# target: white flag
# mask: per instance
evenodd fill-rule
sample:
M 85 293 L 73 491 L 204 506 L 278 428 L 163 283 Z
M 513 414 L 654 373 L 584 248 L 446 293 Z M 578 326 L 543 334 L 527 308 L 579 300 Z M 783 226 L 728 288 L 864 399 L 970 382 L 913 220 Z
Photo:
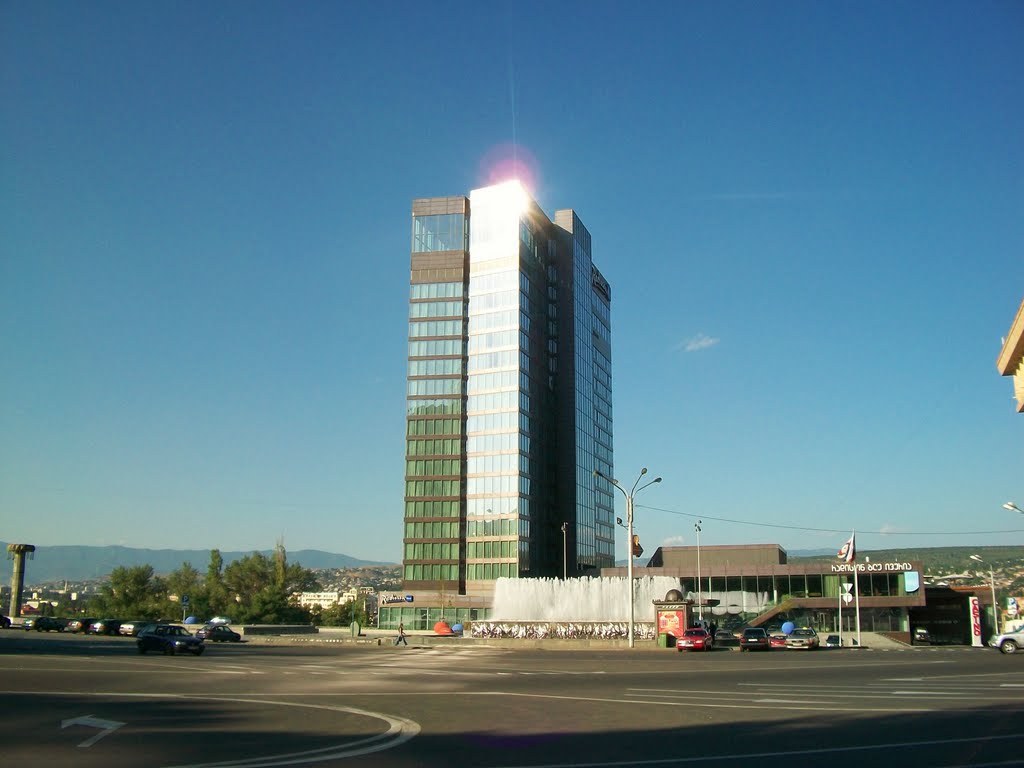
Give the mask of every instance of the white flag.
M 844 562 L 851 563 L 855 560 L 855 534 L 851 534 L 851 536 L 847 542 L 841 547 L 837 554 L 837 557 Z

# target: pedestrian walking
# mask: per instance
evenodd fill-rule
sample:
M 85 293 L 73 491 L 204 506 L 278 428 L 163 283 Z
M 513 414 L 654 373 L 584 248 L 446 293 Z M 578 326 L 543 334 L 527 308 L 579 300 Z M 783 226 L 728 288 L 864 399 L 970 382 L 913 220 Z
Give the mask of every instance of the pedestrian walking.
M 393 645 L 397 646 L 401 643 L 406 645 L 408 645 L 404 628 L 404 623 L 399 623 L 398 634 Z

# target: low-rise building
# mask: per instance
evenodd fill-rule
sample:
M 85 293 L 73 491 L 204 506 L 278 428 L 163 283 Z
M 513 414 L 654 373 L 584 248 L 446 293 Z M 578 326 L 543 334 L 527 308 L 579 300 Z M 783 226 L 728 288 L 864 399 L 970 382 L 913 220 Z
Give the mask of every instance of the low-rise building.
M 324 609 L 329 608 L 342 602 L 342 596 L 340 592 L 336 591 L 325 591 L 323 592 L 303 592 L 299 594 L 298 599 L 299 605 L 306 608 L 310 608 L 314 606 L 318 606 Z
M 855 602 L 859 604 L 860 625 L 864 631 L 910 633 L 911 609 L 926 605 L 921 562 L 813 562 L 789 563 L 786 551 L 777 544 L 728 546 L 680 547 L 660 547 L 645 566 L 634 568 L 634 576 L 670 576 L 679 580 L 681 591 L 696 602 L 694 613 L 715 617 L 719 624 L 773 624 L 785 619 L 826 631 L 850 631 L 856 628 Z M 626 567 L 602 570 L 603 576 L 626 576 Z

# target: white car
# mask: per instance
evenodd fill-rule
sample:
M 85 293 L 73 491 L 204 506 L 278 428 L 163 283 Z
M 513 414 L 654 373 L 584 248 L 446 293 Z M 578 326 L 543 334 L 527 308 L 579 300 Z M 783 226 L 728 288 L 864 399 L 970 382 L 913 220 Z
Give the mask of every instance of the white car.
M 1007 654 L 1015 653 L 1019 649 L 1024 648 L 1024 625 L 1013 631 L 994 636 L 989 640 L 988 645 L 994 648 L 998 648 L 1002 653 Z
M 819 638 L 815 630 L 810 628 L 805 627 L 795 629 L 790 633 L 786 640 L 786 647 L 809 650 L 814 650 L 818 648 L 820 644 Z

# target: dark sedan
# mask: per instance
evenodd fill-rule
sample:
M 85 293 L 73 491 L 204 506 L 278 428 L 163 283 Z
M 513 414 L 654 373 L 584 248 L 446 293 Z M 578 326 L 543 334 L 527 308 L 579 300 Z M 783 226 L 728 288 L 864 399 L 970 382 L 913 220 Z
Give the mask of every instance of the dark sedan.
M 240 642 L 242 638 L 240 634 L 232 630 L 226 625 L 205 625 L 196 632 L 196 636 L 204 640 L 212 642 Z
M 139 633 L 136 640 L 139 653 L 143 654 L 150 650 L 159 651 L 168 655 L 173 655 L 180 651 L 187 651 L 199 656 L 205 649 L 204 640 L 194 636 L 183 627 L 177 625 L 155 624 Z
M 25 631 L 33 630 L 41 632 L 44 631 L 53 631 L 62 632 L 68 620 L 45 616 L 27 617 L 22 625 Z
M 769 636 L 766 630 L 760 627 L 748 627 L 743 630 L 739 642 L 741 652 L 753 650 L 763 650 L 767 651 L 771 649 L 771 645 Z
M 88 626 L 87 632 L 91 634 L 104 635 L 115 635 L 119 633 L 119 629 L 121 625 L 121 620 L 107 619 L 101 619 L 93 622 Z

